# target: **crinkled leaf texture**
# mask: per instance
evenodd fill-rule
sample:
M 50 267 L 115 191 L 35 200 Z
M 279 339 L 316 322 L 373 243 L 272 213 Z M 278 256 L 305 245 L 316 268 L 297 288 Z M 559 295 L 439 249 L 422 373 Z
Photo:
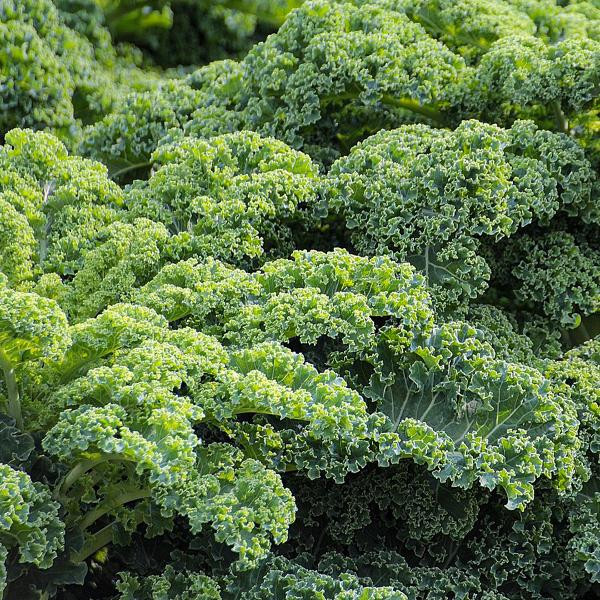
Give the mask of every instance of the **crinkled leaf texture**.
M 568 399 L 556 393 L 538 370 L 528 366 L 496 359 L 490 346 L 477 337 L 477 331 L 464 324 L 456 323 L 437 327 L 426 343 L 397 354 L 394 348 L 394 330 L 383 333 L 379 356 L 365 393 L 389 419 L 389 434 L 382 434 L 379 440 L 381 464 L 393 463 L 406 457 L 427 465 L 441 481 L 450 480 L 455 486 L 468 487 L 478 480 L 486 489 L 502 488 L 507 496 L 507 507 L 523 509 L 533 497 L 535 481 L 543 476 L 553 478 L 558 489 L 568 489 L 576 472 L 578 446 L 576 413 Z
M 64 525 L 59 518 L 59 504 L 52 499 L 50 492 L 43 484 L 32 481 L 28 474 L 14 469 L 6 465 L 0 464 L 0 543 L 5 557 L 8 550 L 17 549 L 19 562 L 28 563 L 44 568 L 49 568 L 64 545 Z

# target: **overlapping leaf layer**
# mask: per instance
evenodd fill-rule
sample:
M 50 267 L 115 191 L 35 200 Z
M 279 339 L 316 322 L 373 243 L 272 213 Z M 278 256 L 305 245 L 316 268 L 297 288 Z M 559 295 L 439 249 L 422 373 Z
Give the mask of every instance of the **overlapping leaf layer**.
M 0 599 L 193 600 L 572 600 L 600 598 L 600 5 L 597 0 L 217 0 L 0 0 Z

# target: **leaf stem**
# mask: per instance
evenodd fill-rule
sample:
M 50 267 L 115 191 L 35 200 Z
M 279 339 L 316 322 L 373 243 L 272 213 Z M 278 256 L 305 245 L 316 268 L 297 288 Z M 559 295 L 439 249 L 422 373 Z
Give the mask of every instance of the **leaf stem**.
M 286 10 L 277 12 L 278 11 L 270 13 L 266 11 L 261 11 L 257 3 L 251 3 L 244 0 L 226 0 L 222 3 L 224 7 L 231 10 L 235 10 L 245 14 L 249 14 L 255 16 L 257 20 L 277 28 L 281 26 L 290 12 L 298 7 L 302 4 L 301 0 L 297 0 L 289 3 L 289 11 Z
M 17 427 L 23 430 L 23 422 L 20 398 L 14 367 L 4 351 L 0 350 L 0 368 L 3 373 L 5 381 L 8 399 L 8 404 L 7 409 L 8 415 L 14 419 Z
M 75 563 L 84 561 L 112 541 L 113 535 L 113 527 L 115 523 L 112 522 L 88 538 L 79 552 L 75 553 L 71 558 Z
M 70 557 L 73 562 L 80 562 L 84 561 L 97 552 L 97 551 L 111 543 L 113 539 L 113 528 L 117 521 L 113 521 L 89 537 L 84 544 L 81 550 Z M 134 515 L 133 520 L 136 527 L 141 523 L 142 515 Z
M 102 463 L 102 459 L 88 460 L 84 460 L 79 462 L 68 472 L 59 488 L 59 495 L 64 495 L 76 482 L 83 475 L 97 464 Z
M 141 9 L 148 5 L 148 0 L 135 0 L 132 2 L 119 2 L 115 8 L 106 12 L 106 21 L 109 27 L 112 28 L 118 20 L 124 17 L 130 13 Z
M 142 163 L 131 164 L 115 171 L 109 173 L 110 178 L 113 179 L 134 170 L 145 167 L 150 167 L 151 163 L 147 161 Z
M 439 126 L 446 127 L 447 123 L 443 114 L 431 105 L 424 105 L 411 98 L 403 97 L 397 97 L 388 94 L 381 96 L 381 103 L 389 107 L 394 108 L 407 110 L 424 116 L 433 121 Z M 355 89 L 351 89 L 342 93 L 321 98 L 321 107 L 333 102 L 338 102 L 348 100 L 355 100 L 359 98 L 360 90 Z
M 115 509 L 119 507 L 134 501 L 146 498 L 150 496 L 150 490 L 136 488 L 127 490 L 104 503 L 94 510 L 88 512 L 80 522 L 79 525 L 82 529 L 87 529 L 103 516 Z
M 382 103 L 394 107 L 408 110 L 422 115 L 437 123 L 438 125 L 445 126 L 446 122 L 442 114 L 437 110 L 429 106 L 420 104 L 418 101 L 408 98 L 396 98 L 389 95 L 382 96 Z
M 126 462 L 129 460 L 118 454 L 104 454 L 95 458 L 85 459 L 80 461 L 68 472 L 58 490 L 57 497 L 60 496 L 64 497 L 70 488 L 84 475 L 99 464 L 110 461 L 119 461 Z
M 553 110 L 557 128 L 561 132 L 567 134 L 570 132 L 569 128 L 568 121 L 565 115 L 559 102 L 556 100 L 551 103 L 551 105 Z

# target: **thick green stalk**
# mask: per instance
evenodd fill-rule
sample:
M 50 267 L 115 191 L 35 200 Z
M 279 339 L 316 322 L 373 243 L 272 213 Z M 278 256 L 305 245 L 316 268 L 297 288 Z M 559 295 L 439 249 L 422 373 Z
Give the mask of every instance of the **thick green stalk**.
M 223 7 L 250 15 L 255 16 L 258 21 L 268 24 L 275 28 L 279 28 L 283 23 L 290 11 L 297 8 L 302 5 L 302 0 L 296 0 L 288 4 L 289 11 L 270 12 L 261 10 L 258 2 L 254 3 L 243 0 L 224 0 Z
M 118 177 L 134 170 L 151 166 L 151 163 L 146 161 L 140 163 L 132 164 L 117 170 L 109 173 L 111 179 Z
M 433 121 L 440 126 L 446 126 L 447 124 L 444 115 L 431 105 L 423 105 L 411 98 L 398 98 L 391 95 L 385 95 L 381 97 L 381 103 L 391 108 L 404 109 L 424 116 Z M 330 103 L 358 99 L 360 91 L 352 89 L 338 95 L 326 96 L 321 99 L 321 105 L 325 106 Z
M 387 95 L 382 97 L 382 103 L 397 108 L 405 109 L 422 115 L 442 126 L 446 125 L 443 115 L 437 110 L 429 106 L 420 104 L 419 102 L 409 98 L 397 98 Z
M 91 536 L 86 541 L 80 551 L 72 555 L 71 560 L 76 563 L 81 562 L 85 560 L 94 554 L 99 550 L 110 543 L 113 538 L 113 529 L 114 523 L 110 523 L 95 534 Z
M 100 463 L 104 459 L 90 460 L 85 460 L 77 463 L 65 477 L 59 489 L 61 494 L 66 493 L 74 484 L 79 478 L 96 465 Z
M 23 429 L 23 421 L 21 407 L 20 396 L 14 367 L 4 352 L 0 350 L 0 368 L 3 373 L 7 392 L 8 402 L 7 412 L 15 421 L 16 425 L 19 429 Z
M 147 0 L 135 0 L 132 2 L 121 1 L 115 9 L 106 12 L 106 21 L 109 27 L 113 27 L 115 22 L 116 22 L 121 18 L 134 11 L 143 9 L 151 3 Z
M 58 490 L 57 497 L 62 496 L 64 497 L 68 491 L 78 480 L 92 469 L 98 465 L 110 461 L 119 461 L 128 462 L 123 456 L 117 454 L 113 455 L 109 454 L 105 454 L 95 458 L 86 459 L 79 462 L 68 472 Z
M 557 128 L 561 132 L 567 134 L 569 133 L 569 128 L 568 121 L 565 115 L 559 102 L 555 101 L 551 105 L 553 110 Z
M 134 501 L 150 497 L 150 490 L 137 488 L 124 491 L 113 498 L 111 498 L 97 508 L 87 513 L 78 525 L 83 529 L 87 529 L 103 516 L 115 509 Z
M 113 538 L 113 528 L 116 522 L 112 522 L 107 525 L 88 538 L 80 551 L 71 556 L 71 560 L 74 562 L 80 562 L 85 560 L 107 545 L 111 543 Z M 133 519 L 137 520 L 138 526 L 141 521 L 141 515 L 137 515 Z

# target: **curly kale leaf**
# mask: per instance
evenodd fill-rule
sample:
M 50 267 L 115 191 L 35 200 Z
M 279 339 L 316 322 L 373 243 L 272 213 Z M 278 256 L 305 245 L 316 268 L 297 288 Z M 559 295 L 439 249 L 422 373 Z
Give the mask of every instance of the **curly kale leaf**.
M 429 297 L 422 280 L 409 265 L 397 263 L 386 257 L 367 258 L 354 255 L 345 250 L 338 249 L 327 253 L 316 251 L 295 251 L 291 258 L 270 261 L 252 275 L 211 260 L 202 262 L 188 261 L 165 266 L 158 275 L 135 294 L 135 302 L 151 307 L 171 321 L 189 324 L 214 334 L 227 343 L 243 347 L 259 341 L 274 340 L 286 343 L 296 339 L 303 344 L 315 345 L 324 337 L 337 340 L 349 352 L 364 352 L 373 346 L 375 333 L 381 319 L 392 320 L 402 332 L 406 345 L 419 336 L 426 335 L 433 325 Z
M 160 599 L 171 600 L 193 600 L 198 597 L 208 600 L 221 600 L 222 598 L 218 584 L 208 576 L 202 573 L 176 571 L 171 565 L 167 565 L 163 573 L 159 575 L 152 575 L 148 577 L 140 577 L 131 573 L 120 573 L 120 581 L 115 585 L 120 593 L 119 600 L 156 600 Z
M 585 237 L 562 230 L 541 231 L 530 234 L 525 234 L 508 241 L 501 254 L 496 260 L 501 270 L 506 273 L 507 282 L 518 300 L 529 305 L 555 323 L 563 327 L 576 328 L 581 322 L 582 318 L 600 312 L 600 251 L 589 244 Z
M 68 154 L 64 145 L 51 134 L 16 129 L 6 133 L 4 145 L 0 147 L 0 168 L 4 172 L 0 178 L 0 202 L 3 217 L 2 234 L 0 242 L 0 267 L 13 284 L 25 285 L 29 280 L 38 281 L 45 273 L 47 281 L 59 276 L 70 276 L 80 268 L 83 255 L 97 243 L 100 230 L 118 219 L 123 199 L 123 191 L 108 179 L 106 169 L 101 164 Z
M 569 528 L 572 535 L 567 545 L 569 558 L 576 578 L 584 578 L 596 584 L 600 581 L 600 492 L 598 488 L 598 478 L 593 478 L 576 497 L 573 508 L 569 515 Z
M 579 347 L 566 352 L 562 360 L 551 361 L 546 365 L 545 374 L 555 385 L 560 387 L 565 394 L 569 395 L 574 403 L 580 423 L 579 436 L 588 451 L 594 454 L 600 452 L 600 354 L 598 350 L 600 340 L 596 338 Z
M 97 316 L 102 310 L 113 304 L 128 300 L 134 288 L 147 282 L 158 272 L 164 263 L 169 234 L 164 225 L 145 219 L 137 219 L 131 223 L 116 222 L 101 231 L 97 240 L 97 245 L 86 254 L 81 267 L 69 285 L 62 302 L 65 309 L 74 321 Z
M 566 137 L 539 130 L 532 123 L 517 122 L 508 130 L 474 121 L 465 121 L 454 131 L 435 129 L 422 125 L 413 125 L 377 134 L 354 147 L 348 156 L 338 160 L 329 172 L 324 206 L 342 217 L 355 245 L 361 252 L 369 254 L 391 253 L 399 259 L 411 261 L 426 277 L 439 310 L 455 310 L 485 290 L 490 276 L 489 267 L 478 249 L 481 239 L 497 240 L 510 236 L 533 221 L 546 222 L 562 208 L 566 213 L 579 212 L 593 218 L 586 208 L 593 203 L 594 173 L 582 150 Z
M 47 363 L 60 358 L 66 351 L 70 342 L 66 317 L 54 300 L 41 297 L 33 293 L 19 292 L 0 285 L 0 366 L 4 387 L 3 403 L 9 416 L 15 420 L 17 427 L 21 429 L 26 425 L 23 420 L 21 402 L 21 379 L 30 363 L 41 361 Z
M 0 574 L 9 551 L 17 551 L 19 562 L 32 564 L 44 568 L 49 568 L 64 545 L 64 525 L 59 518 L 59 504 L 53 500 L 49 490 L 42 483 L 33 483 L 28 474 L 13 469 L 7 465 L 0 464 L 0 554 L 4 559 L 0 568 Z M 0 578 L 0 590 L 5 584 L 4 578 Z
M 449 480 L 460 487 L 469 487 L 476 481 L 488 489 L 502 488 L 507 495 L 507 508 L 523 508 L 533 497 L 535 481 L 543 476 L 554 478 L 557 489 L 564 490 L 573 484 L 577 471 L 579 445 L 575 412 L 568 399 L 555 391 L 538 370 L 528 366 L 496 359 L 490 346 L 477 337 L 476 331 L 463 324 L 455 323 L 438 327 L 426 343 L 405 352 L 394 352 L 393 329 L 388 342 L 384 332 L 378 361 L 365 393 L 389 419 L 390 435 L 380 437 L 380 463 L 388 464 L 406 457 L 427 465 L 441 481 Z
M 168 133 L 169 129 L 179 127 L 186 120 L 196 107 L 201 97 L 200 93 L 179 80 L 168 80 L 147 91 L 132 92 L 121 101 L 114 111 L 108 113 L 96 123 L 86 128 L 78 146 L 78 152 L 106 164 L 111 177 L 117 180 L 127 180 L 132 174 L 148 172 L 151 165 L 150 157 L 161 139 Z
M 17 126 L 46 126 L 57 130 L 68 129 L 74 118 L 70 95 L 73 93 L 73 83 L 65 66 L 47 44 L 38 35 L 32 26 L 16 21 L 0 22 L 0 79 L 7 90 L 2 94 L 0 130 L 3 133 Z
M 472 100 L 480 104 L 480 110 L 492 118 L 506 119 L 532 111 L 553 128 L 566 133 L 569 129 L 569 117 L 596 102 L 598 97 L 598 78 L 600 71 L 600 41 L 578 37 L 558 41 L 554 44 L 547 44 L 534 36 L 518 35 L 499 39 L 482 58 L 477 70 L 475 90 Z M 540 105 L 546 109 L 535 110 Z
M 349 573 L 343 573 L 335 578 L 304 567 L 282 557 L 274 557 L 265 564 L 257 574 L 247 580 L 240 578 L 231 582 L 224 597 L 238 597 L 244 600 L 264 600 L 271 599 L 282 600 L 295 597 L 316 597 L 328 600 L 407 600 L 406 595 L 390 587 L 379 587 L 362 584 L 357 577 Z
M 315 203 L 318 178 L 316 169 L 309 157 L 272 138 L 263 138 L 248 131 L 215 137 L 208 141 L 187 138 L 159 148 L 151 157 L 156 168 L 148 182 L 135 182 L 128 191 L 126 204 L 130 218 L 145 217 L 164 224 L 174 237 L 173 244 L 180 245 L 179 256 L 212 256 L 239 263 L 245 259 L 274 254 L 286 255 L 293 247 L 294 229 L 306 227 L 309 210 Z

